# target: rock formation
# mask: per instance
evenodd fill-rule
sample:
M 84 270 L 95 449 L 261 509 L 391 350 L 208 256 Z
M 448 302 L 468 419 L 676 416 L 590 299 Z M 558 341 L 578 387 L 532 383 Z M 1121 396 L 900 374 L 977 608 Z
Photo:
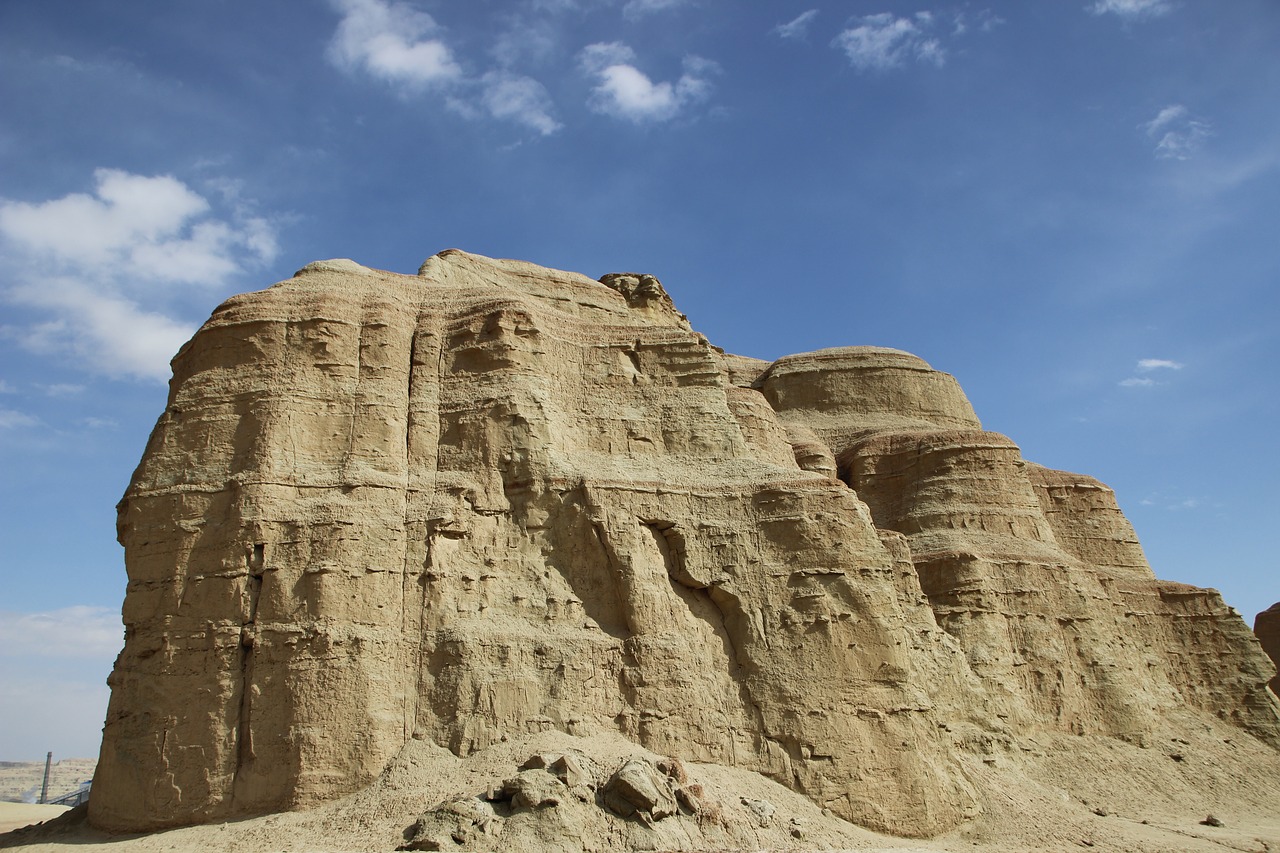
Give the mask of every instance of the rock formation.
M 674 760 L 731 766 L 765 775 L 847 820 L 895 834 L 926 836 L 954 827 L 981 808 L 969 763 L 1017 753 L 1020 739 L 1040 731 L 1141 740 L 1157 728 L 1192 720 L 1280 746 L 1280 710 L 1266 683 L 1274 671 L 1246 626 L 1212 591 L 1156 580 L 1111 491 L 1091 478 L 1029 465 L 1009 438 L 984 430 L 956 381 L 908 353 L 869 347 L 832 349 L 765 362 L 723 353 L 692 329 L 655 277 L 635 274 L 589 277 L 449 250 L 427 260 L 416 277 L 372 270 L 346 260 L 311 263 L 290 280 L 226 301 L 175 358 L 170 396 L 118 512 L 128 574 L 125 645 L 111 677 L 112 695 L 89 813 L 99 827 L 130 831 L 303 807 L 367 786 L 414 741 L 436 743 L 463 758 L 527 733 L 608 734 Z M 629 765 L 605 768 L 598 792 L 613 811 L 661 820 L 684 788 Z M 478 839 L 497 831 L 491 808 L 465 797 L 424 818 L 422 839 L 446 826 Z M 571 784 L 536 766 L 505 796 L 537 800 Z
M 1254 631 L 1263 649 L 1277 667 L 1280 667 L 1280 601 L 1265 611 L 1258 613 L 1255 618 Z M 1280 673 L 1270 680 L 1270 687 L 1273 692 L 1280 694 Z

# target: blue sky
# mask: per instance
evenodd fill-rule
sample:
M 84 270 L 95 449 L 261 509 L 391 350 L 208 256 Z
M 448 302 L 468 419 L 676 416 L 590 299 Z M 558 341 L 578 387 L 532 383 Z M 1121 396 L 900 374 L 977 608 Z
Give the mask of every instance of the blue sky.
M 1272 0 L 1074 0 L 974 3 L 675 0 L 284 0 L 263 4 L 178 0 L 5 0 L 0 16 L 0 533 L 0 759 L 95 756 L 125 581 L 113 512 L 165 400 L 169 357 L 224 297 L 275 282 L 316 258 L 349 257 L 367 265 L 411 274 L 425 257 L 449 247 L 584 272 L 641 271 L 659 276 L 697 329 L 731 352 L 765 358 L 837 345 L 868 344 L 905 348 L 958 377 L 987 427 L 1013 437 L 1031 461 L 1093 475 L 1115 488 L 1160 577 L 1218 588 L 1247 619 L 1280 598 L 1274 554 L 1280 330 L 1280 6 Z

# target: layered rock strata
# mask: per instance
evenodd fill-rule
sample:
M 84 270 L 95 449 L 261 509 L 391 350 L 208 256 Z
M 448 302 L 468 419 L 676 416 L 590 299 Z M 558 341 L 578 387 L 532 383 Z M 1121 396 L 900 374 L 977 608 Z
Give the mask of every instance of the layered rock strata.
M 1255 618 L 1254 631 L 1263 649 L 1274 664 L 1280 669 L 1280 601 L 1266 610 L 1258 613 Z M 1276 674 L 1269 682 L 1271 690 L 1280 695 L 1280 674 Z
M 340 261 L 317 262 L 269 289 L 228 299 L 175 358 L 170 397 L 118 512 L 129 582 L 124 611 L 127 640 L 116 667 L 90 817 L 102 828 L 134 830 L 305 806 L 365 786 L 413 739 L 428 739 L 466 757 L 512 735 L 549 731 L 620 734 L 659 755 L 757 770 L 853 822 L 903 835 L 930 835 L 954 826 L 979 808 L 965 764 L 1039 728 L 1137 738 L 1176 714 L 1220 716 L 1280 745 L 1280 715 L 1266 684 L 1272 670 L 1247 629 L 1213 592 L 1156 580 L 1110 491 L 1091 479 L 1027 465 L 1010 439 L 984 431 L 956 382 L 908 353 L 853 347 L 764 362 L 723 354 L 693 330 L 652 275 L 584 276 L 448 250 L 406 277 Z

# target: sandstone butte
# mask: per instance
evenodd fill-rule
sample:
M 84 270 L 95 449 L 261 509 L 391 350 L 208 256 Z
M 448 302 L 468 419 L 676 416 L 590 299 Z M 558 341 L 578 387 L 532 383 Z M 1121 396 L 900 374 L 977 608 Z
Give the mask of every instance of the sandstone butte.
M 1243 751 L 1243 761 L 1273 767 L 1280 744 L 1280 706 L 1267 685 L 1275 670 L 1250 630 L 1214 591 L 1156 579 L 1111 490 L 1092 478 L 1029 464 L 1011 439 L 984 429 L 956 380 L 909 353 L 877 347 L 844 347 L 764 361 L 726 354 L 693 330 L 652 275 L 582 275 L 449 250 L 427 259 L 416 276 L 387 273 L 344 260 L 314 262 L 278 285 L 226 300 L 174 359 L 170 395 L 118 511 L 128 577 L 125 646 L 117 661 L 89 816 L 99 829 L 134 832 L 312 807 L 370 786 L 414 748 L 446 749 L 462 760 L 514 739 L 553 735 L 561 754 L 534 758 L 516 778 L 448 804 L 446 817 L 477 829 L 463 841 L 504 849 L 486 814 L 549 803 L 538 790 L 583 784 L 620 819 L 652 825 L 703 809 L 682 768 L 730 768 L 780 783 L 832 817 L 891 834 L 925 838 L 957 828 L 983 811 L 983 768 L 1021 766 L 1048 737 L 1069 750 L 1103 741 L 1136 749 L 1190 731 Z M 589 747 L 605 736 L 652 757 L 617 768 Z M 773 806 L 743 797 L 764 826 Z M 1160 788 L 1162 775 L 1132 783 Z
M 1264 650 L 1275 664 L 1280 665 L 1280 601 L 1264 611 L 1258 613 L 1255 619 L 1254 631 Z M 1273 692 L 1280 693 L 1280 673 L 1270 680 L 1270 686 Z

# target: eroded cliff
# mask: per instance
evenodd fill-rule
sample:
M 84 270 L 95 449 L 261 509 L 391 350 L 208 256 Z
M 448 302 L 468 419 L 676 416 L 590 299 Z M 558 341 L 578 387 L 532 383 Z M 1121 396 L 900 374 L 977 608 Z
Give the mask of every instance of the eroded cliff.
M 724 354 L 693 330 L 652 275 L 613 274 L 603 280 L 450 250 L 430 258 L 415 277 L 372 270 L 347 261 L 317 262 L 269 289 L 228 299 L 175 358 L 170 397 L 118 512 L 128 574 L 125 647 L 117 663 L 90 816 L 100 827 L 135 830 L 306 806 L 367 786 L 416 738 L 466 757 L 519 734 L 618 735 L 660 755 L 757 771 L 851 822 L 902 835 L 934 835 L 981 809 L 968 763 L 1015 751 L 1020 737 L 1039 731 L 1116 736 L 1136 742 L 1171 721 L 1236 726 L 1280 746 L 1280 713 L 1266 685 L 1274 670 L 1243 622 L 1212 591 L 1156 580 L 1110 490 L 1092 479 L 1029 465 L 1009 438 L 984 430 L 956 381 L 905 352 L 866 347 L 825 350 L 768 363 Z

